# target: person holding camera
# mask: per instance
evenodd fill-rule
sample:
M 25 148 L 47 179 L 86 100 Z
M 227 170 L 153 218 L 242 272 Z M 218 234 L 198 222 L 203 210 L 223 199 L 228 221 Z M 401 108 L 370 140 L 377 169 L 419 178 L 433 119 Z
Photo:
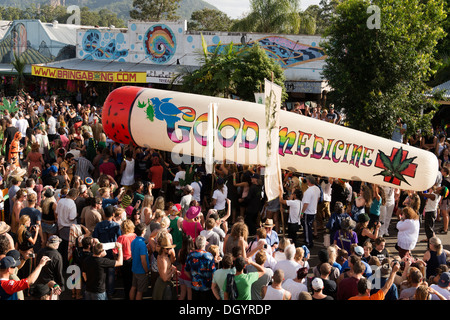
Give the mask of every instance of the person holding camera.
M 371 280 L 363 277 L 359 279 L 357 287 L 358 291 L 358 295 L 349 298 L 348 300 L 383 300 L 393 284 L 397 272 L 400 268 L 400 264 L 396 261 L 394 261 L 391 267 L 392 269 L 388 279 L 382 288 L 375 293 L 371 294 L 372 285 Z M 389 268 L 389 265 L 386 267 Z
M 403 143 L 403 137 L 406 131 L 407 127 L 406 123 L 403 123 L 403 121 L 401 117 L 398 117 L 395 128 L 394 128 L 391 139 L 400 143 Z
M 397 243 L 395 247 L 398 251 L 401 258 L 410 253 L 416 246 L 419 237 L 420 225 L 419 216 L 415 210 L 410 207 L 404 207 L 399 215 L 400 221 L 397 222 L 396 227 L 398 231 L 397 238 Z
M 42 257 L 39 263 L 33 271 L 27 278 L 19 280 L 10 280 L 10 275 L 14 273 L 15 268 L 20 264 L 20 261 L 15 260 L 12 256 L 6 256 L 0 260 L 0 300 L 18 300 L 17 293 L 21 291 L 29 288 L 36 281 L 40 274 L 43 268 L 50 260 L 50 258 L 45 256 Z
M 31 225 L 31 218 L 27 215 L 22 215 L 19 220 L 19 226 L 17 236 L 18 249 L 23 252 L 27 252 L 27 255 L 33 254 L 33 247 L 36 243 L 38 235 L 39 225 Z

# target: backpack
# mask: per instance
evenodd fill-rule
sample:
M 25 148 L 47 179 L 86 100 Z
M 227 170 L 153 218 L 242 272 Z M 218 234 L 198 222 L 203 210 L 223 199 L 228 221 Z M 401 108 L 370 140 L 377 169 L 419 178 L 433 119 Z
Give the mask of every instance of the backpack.
M 320 191 L 320 195 L 318 203 L 321 204 L 319 203 L 323 203 L 324 199 L 324 195 L 323 190 L 320 185 L 317 185 L 317 187 L 318 187 Z
M 233 274 L 229 274 L 227 275 L 226 284 L 226 292 L 228 293 L 229 299 L 230 300 L 237 300 L 238 294 L 237 288 L 235 280 L 235 275 Z

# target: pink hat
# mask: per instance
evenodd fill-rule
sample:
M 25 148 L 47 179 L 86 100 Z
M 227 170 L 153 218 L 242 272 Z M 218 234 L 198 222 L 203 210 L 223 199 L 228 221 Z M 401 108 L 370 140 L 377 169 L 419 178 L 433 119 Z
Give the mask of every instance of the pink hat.
M 129 206 L 125 208 L 126 215 L 129 217 L 132 215 L 134 207 L 133 206 Z
M 181 210 L 182 209 L 180 204 L 175 204 L 172 206 L 172 210 L 177 211 L 175 212 L 180 212 Z
M 186 215 L 185 215 L 187 219 L 193 219 L 198 216 L 199 212 L 200 214 L 201 208 L 198 206 L 191 206 L 186 213 Z

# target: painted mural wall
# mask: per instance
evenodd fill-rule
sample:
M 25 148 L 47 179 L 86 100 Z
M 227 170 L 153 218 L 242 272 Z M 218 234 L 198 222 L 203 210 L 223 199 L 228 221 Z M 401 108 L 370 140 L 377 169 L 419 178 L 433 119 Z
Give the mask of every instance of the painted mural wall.
M 171 66 L 175 65 L 198 66 L 202 50 L 202 38 L 200 32 L 188 32 L 185 22 L 162 22 L 146 23 L 135 21 L 129 21 L 127 29 L 93 28 L 82 28 L 77 31 L 77 58 L 89 60 L 128 62 Z M 219 51 L 232 42 L 237 50 L 242 50 L 246 46 L 251 46 L 258 44 L 284 68 L 287 81 L 313 80 L 318 81 L 322 80 L 321 73 L 325 60 L 325 56 L 320 44 L 323 39 L 319 36 L 262 34 L 249 33 L 201 32 L 208 46 L 208 51 L 213 52 L 219 45 Z
M 18 20 L 11 22 L 11 25 L 3 38 L 0 42 L 0 63 L 9 63 L 14 61 L 14 54 L 22 58 L 27 64 L 42 63 L 73 58 L 76 56 L 75 49 L 75 39 L 76 29 L 72 27 L 67 28 L 65 25 L 54 26 L 50 24 L 46 25 L 42 24 L 39 20 Z M 54 39 L 57 32 L 53 33 L 52 39 L 46 29 L 59 28 L 58 33 L 65 33 L 64 39 L 71 39 L 67 33 L 73 32 L 73 43 L 66 41 L 58 41 Z

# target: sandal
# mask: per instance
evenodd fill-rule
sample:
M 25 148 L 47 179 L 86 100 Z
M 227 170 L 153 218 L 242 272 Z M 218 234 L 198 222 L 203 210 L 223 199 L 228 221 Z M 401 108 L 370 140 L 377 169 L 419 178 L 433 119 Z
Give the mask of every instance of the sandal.
M 445 230 L 441 229 L 440 232 L 440 234 L 444 234 L 444 235 L 448 233 L 448 230 Z

